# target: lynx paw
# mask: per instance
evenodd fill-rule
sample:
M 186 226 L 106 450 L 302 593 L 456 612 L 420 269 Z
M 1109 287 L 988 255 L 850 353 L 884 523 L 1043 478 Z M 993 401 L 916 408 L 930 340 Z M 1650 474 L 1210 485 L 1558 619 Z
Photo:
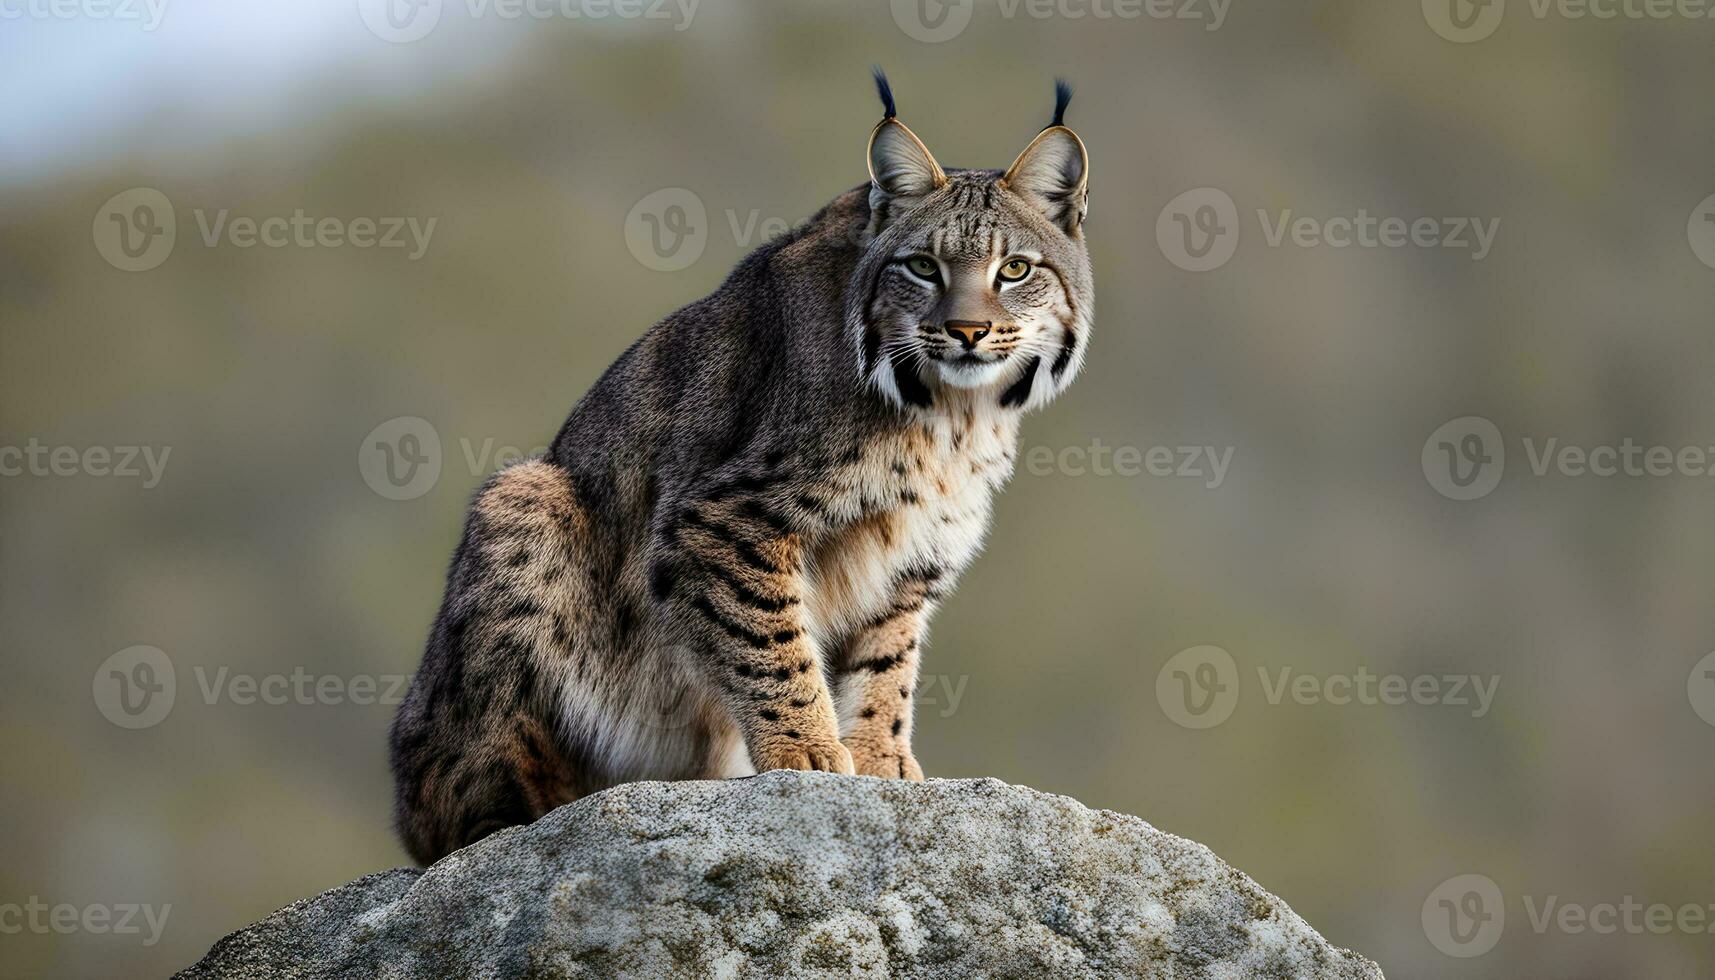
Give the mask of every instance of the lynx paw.
M 856 774 L 923 782 L 924 776 L 921 768 L 909 749 L 901 747 L 896 751 L 891 748 L 879 749 L 861 744 L 854 746 L 853 757 Z
M 759 772 L 780 769 L 833 772 L 849 775 L 855 772 L 852 755 L 843 744 L 836 740 L 818 741 L 781 739 L 769 743 L 757 756 L 755 768 Z

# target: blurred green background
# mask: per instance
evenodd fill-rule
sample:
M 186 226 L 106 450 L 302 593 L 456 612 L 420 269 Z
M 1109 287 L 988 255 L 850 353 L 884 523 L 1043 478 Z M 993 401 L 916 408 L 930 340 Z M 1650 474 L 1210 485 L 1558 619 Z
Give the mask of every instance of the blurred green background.
M 916 743 L 931 776 L 993 776 L 1133 814 L 1201 842 L 1281 896 L 1328 938 L 1377 958 L 1391 977 L 1704 977 L 1715 974 L 1715 935 L 1534 928 L 1525 903 L 1715 904 L 1715 723 L 1701 720 L 1694 667 L 1715 645 L 1715 479 L 1535 475 L 1522 444 L 1715 446 L 1715 275 L 1693 248 L 1698 203 L 1715 191 L 1713 20 L 1539 17 L 1516 0 L 1493 36 L 1466 44 L 1440 37 L 1417 2 L 1239 3 L 1200 20 L 1000 4 L 699 3 L 691 16 L 505 18 L 452 1 L 427 37 L 394 44 L 365 27 L 363 4 L 181 2 L 152 30 L 98 19 L 1 21 L 0 212 L 0 446 L 171 448 L 160 481 L 85 473 L 0 476 L 0 903 L 171 905 L 160 939 L 47 929 L 0 935 L 0 976 L 158 976 L 194 962 L 215 939 L 285 904 L 407 859 L 391 835 L 386 703 L 241 704 L 224 680 L 298 673 L 344 686 L 415 669 L 468 496 L 506 448 L 543 446 L 587 385 L 653 320 L 710 290 L 745 251 L 864 178 L 864 138 L 879 114 L 866 71 L 887 66 L 906 120 L 946 165 L 1004 166 L 1047 119 L 1055 73 L 1079 86 L 1068 118 L 1092 151 L 1090 236 L 1100 303 L 1089 365 L 1068 395 L 1025 425 L 1026 448 L 1210 446 L 1233 452 L 1225 478 L 1021 471 L 999 502 L 990 546 L 934 623 Z M 1351 216 L 1499 218 L 1493 249 L 1271 246 L 1256 215 Z M 1257 670 L 1327 679 L 1359 673 L 1500 678 L 1493 707 L 1271 702 Z M 428 249 L 207 245 L 198 226 L 233 217 L 435 218 Z M 1432 431 L 1467 414 L 1489 418 L 1506 438 L 1506 477 L 1481 500 L 1438 494 L 1419 459 Z M 1486 875 L 1505 894 L 1505 934 L 1481 957 L 1451 957 L 1434 945 L 1423 907 L 1445 880 Z M 105 660 L 138 644 L 163 650 L 177 678 L 171 713 L 145 729 L 112 724 L 95 702 Z M 1237 253 L 1207 273 L 1180 269 L 1156 231 L 1164 206 L 1205 186 L 1237 203 Z M 1205 644 L 1232 655 L 1240 697 L 1219 726 L 1177 725 L 1156 682 L 1172 655 Z M 124 272 L 102 257 L 107 201 L 134 187 L 160 191 L 177 216 L 174 250 L 153 269 Z M 359 462 L 379 424 L 420 417 L 440 447 L 441 469 L 398 501 L 372 488 Z M 661 272 L 627 245 L 635 204 L 680 187 L 704 207 L 694 263 Z

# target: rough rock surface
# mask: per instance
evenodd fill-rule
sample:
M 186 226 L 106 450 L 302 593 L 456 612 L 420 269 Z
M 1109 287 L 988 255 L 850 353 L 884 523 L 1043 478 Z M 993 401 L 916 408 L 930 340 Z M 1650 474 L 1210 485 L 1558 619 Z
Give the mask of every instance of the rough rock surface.
M 181 977 L 460 977 L 721 978 L 778 977 L 1069 978 L 1380 978 L 1376 964 L 1327 942 L 1284 904 L 1196 843 L 1158 831 L 1141 820 L 992 780 L 933 780 L 923 783 L 776 771 L 743 781 L 628 784 L 564 806 L 528 827 L 510 829 L 451 855 L 425 871 L 400 869 L 369 876 L 294 905 L 224 939 Z

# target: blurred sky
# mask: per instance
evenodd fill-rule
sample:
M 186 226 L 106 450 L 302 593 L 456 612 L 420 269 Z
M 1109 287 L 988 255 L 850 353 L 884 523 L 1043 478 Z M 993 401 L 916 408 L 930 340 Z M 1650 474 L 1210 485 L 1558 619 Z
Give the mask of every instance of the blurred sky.
M 344 91 L 347 106 L 409 97 L 428 73 L 444 76 L 498 66 L 511 46 L 527 36 L 527 26 L 488 19 L 451 26 L 440 35 L 458 34 L 456 42 L 380 45 L 365 27 L 354 0 L 112 0 L 135 15 L 122 18 L 20 16 L 0 23 L 0 90 L 25 96 L 0 99 L 0 182 L 26 182 L 50 174 L 97 167 L 121 155 L 183 159 L 244 134 L 266 133 L 326 110 L 326 102 L 305 96 L 333 78 Z M 52 0 L 16 0 L 8 9 L 25 10 Z M 455 2 L 445 9 L 446 18 L 465 18 L 465 9 Z M 161 4 L 156 18 L 149 3 Z

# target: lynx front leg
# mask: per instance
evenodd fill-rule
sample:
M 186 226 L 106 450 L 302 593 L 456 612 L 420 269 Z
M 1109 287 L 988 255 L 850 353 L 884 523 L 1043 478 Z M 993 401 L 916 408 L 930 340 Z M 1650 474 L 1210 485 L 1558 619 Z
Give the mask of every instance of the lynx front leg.
M 679 513 L 673 534 L 677 550 L 676 560 L 658 565 L 654 573 L 656 595 L 672 602 L 680 618 L 715 656 L 709 667 L 739 728 L 756 770 L 787 769 L 853 773 L 852 757 L 838 737 L 837 721 L 818 653 L 803 626 L 803 554 L 797 537 L 758 501 L 706 501 Z
M 847 685 L 855 687 L 856 713 L 843 740 L 852 753 L 856 770 L 860 774 L 920 781 L 925 777 L 911 749 L 914 696 L 919 667 L 921 638 L 927 615 L 926 606 L 937 594 L 933 572 L 906 576 L 900 582 L 900 597 L 889 611 L 871 622 L 853 639 L 841 670 Z

